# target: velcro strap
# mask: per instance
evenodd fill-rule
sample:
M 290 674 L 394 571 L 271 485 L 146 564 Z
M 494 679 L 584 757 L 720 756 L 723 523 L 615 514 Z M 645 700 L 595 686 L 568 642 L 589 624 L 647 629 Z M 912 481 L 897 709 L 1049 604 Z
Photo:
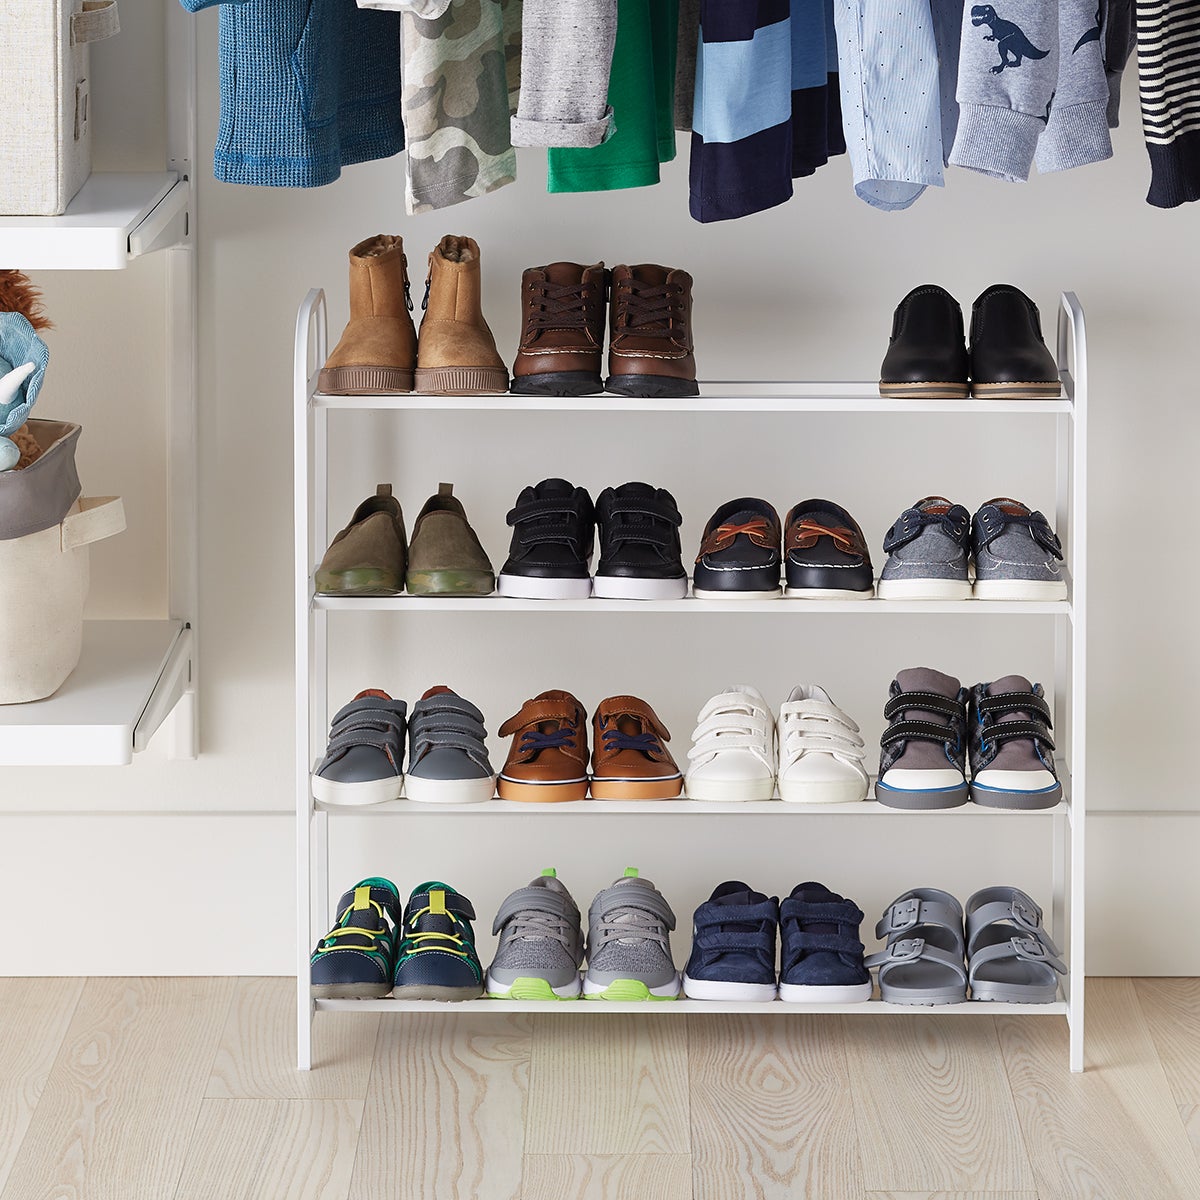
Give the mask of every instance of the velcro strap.
M 669 741 L 671 736 L 669 731 L 645 701 L 630 695 L 613 696 L 605 701 L 602 710 L 597 711 L 597 723 L 600 727 L 609 722 L 615 723 L 620 716 L 629 716 L 638 720 L 655 733 L 664 741 Z
M 506 522 L 510 527 L 529 520 L 546 518 L 552 516 L 574 517 L 578 515 L 576 508 L 569 498 L 551 498 L 549 499 L 539 499 L 517 505 L 506 514 Z
M 423 738 L 436 739 L 440 733 L 458 733 L 482 739 L 486 737 L 486 731 L 481 722 L 465 714 L 441 715 L 435 719 L 428 717 L 416 717 L 409 723 L 409 735 L 411 740 Z
M 401 700 L 384 701 L 377 697 L 364 697 L 350 702 L 337 711 L 330 724 L 335 726 L 346 718 L 358 713 L 368 712 L 385 716 L 402 725 L 407 714 L 407 703 Z
M 778 911 L 774 902 L 766 901 L 755 904 L 742 905 L 708 904 L 702 905 L 695 912 L 694 923 L 698 931 L 730 924 L 747 923 L 757 923 L 763 921 L 776 922 Z
M 956 698 L 951 698 L 930 692 L 903 692 L 887 700 L 884 710 L 884 718 L 890 720 L 898 714 L 910 710 L 920 710 L 940 714 L 950 718 L 962 718 L 964 714 L 964 705 Z
M 485 766 L 487 762 L 485 747 L 480 740 L 467 734 L 456 732 L 439 732 L 410 743 L 410 763 L 416 763 L 433 749 L 451 749 L 461 751 L 474 761 Z
M 625 514 L 646 517 L 666 522 L 674 526 L 680 526 L 683 518 L 676 508 L 655 500 L 639 499 L 616 499 L 606 510 L 609 515 L 620 515 Z M 624 535 L 625 529 L 621 528 L 616 531 Z
M 1054 741 L 1044 725 L 1035 721 L 1015 721 L 989 726 L 983 736 L 989 744 L 1006 742 L 1012 740 L 1034 738 L 1050 749 L 1054 749 Z
M 527 727 L 547 722 L 561 722 L 573 724 L 578 720 L 578 713 L 570 704 L 557 701 L 530 701 L 518 713 L 506 720 L 498 732 L 499 737 L 507 737 Z
M 436 889 L 442 891 L 444 907 L 447 912 L 453 913 L 471 920 L 475 919 L 476 914 L 469 900 L 458 894 Z M 431 906 L 431 893 L 427 892 L 411 896 L 409 902 L 409 908 L 415 910 Z
M 440 693 L 421 700 L 414 706 L 411 721 L 413 728 L 422 720 L 434 714 L 449 713 L 464 716 L 482 725 L 484 717 L 480 709 L 469 701 L 453 693 Z
M 789 898 L 783 901 L 780 907 L 781 920 L 795 920 L 805 923 L 834 923 L 858 925 L 864 918 L 864 914 L 851 901 L 833 902 L 812 902 Z
M 540 525 L 521 530 L 519 536 L 521 545 L 527 547 L 547 543 L 565 543 L 575 546 L 579 545 L 579 531 L 576 526 L 565 524 L 557 525 Z
M 789 949 L 794 947 L 806 952 L 817 951 L 827 951 L 839 954 L 858 955 L 865 949 L 862 942 L 855 938 L 837 934 L 822 934 L 801 932 L 788 938 Z
M 894 902 L 885 912 L 875 927 L 875 936 L 882 939 L 923 926 L 935 926 L 952 930 L 960 940 L 963 935 L 962 917 L 958 910 L 950 904 L 934 900 L 927 900 L 911 897 Z
M 774 949 L 775 941 L 773 929 L 753 932 L 722 932 L 707 934 L 702 933 L 694 938 L 694 944 L 707 952 L 720 953 L 732 949 L 761 950 Z
M 563 918 L 572 917 L 574 907 L 568 899 L 560 893 L 541 887 L 525 887 L 514 892 L 503 902 L 494 920 L 492 930 L 493 935 L 498 935 L 505 924 L 514 916 L 521 912 L 543 912 Z
M 950 727 L 941 725 L 931 721 L 903 720 L 890 725 L 881 736 L 880 745 L 886 747 L 902 740 L 923 740 L 938 743 L 954 743 L 958 739 L 955 731 Z
M 1066 975 L 1068 970 L 1065 964 L 1052 947 L 1035 937 L 1013 937 L 1007 941 L 983 947 L 972 955 L 970 961 L 970 972 L 972 981 L 979 967 L 989 962 L 1014 958 L 1033 963 L 1042 963 L 1059 974 Z
M 967 969 L 961 957 L 928 943 L 922 938 L 906 938 L 892 942 L 883 951 L 867 956 L 864 962 L 868 968 L 880 967 L 881 977 L 891 966 L 923 961 L 936 962 L 950 969 L 966 983 Z
M 645 887 L 633 887 L 618 884 L 601 892 L 592 903 L 591 911 L 600 915 L 604 923 L 613 924 L 609 915 L 623 908 L 632 908 L 647 912 L 659 918 L 670 931 L 676 928 L 676 916 L 662 894 Z M 631 924 L 629 937 L 644 936 Z
M 1036 713 L 1043 717 L 1048 726 L 1052 726 L 1052 716 L 1050 708 L 1043 697 L 1032 691 L 1026 692 L 1017 691 L 998 693 L 982 696 L 976 702 L 977 709 L 987 716 L 1019 711 Z

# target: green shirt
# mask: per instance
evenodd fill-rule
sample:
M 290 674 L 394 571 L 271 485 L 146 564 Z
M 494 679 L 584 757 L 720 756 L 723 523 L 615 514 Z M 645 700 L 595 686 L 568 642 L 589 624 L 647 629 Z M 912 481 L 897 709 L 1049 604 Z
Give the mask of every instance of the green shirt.
M 551 148 L 548 152 L 548 191 L 553 192 L 603 191 L 652 185 L 660 181 L 660 164 L 675 158 L 674 98 L 679 0 L 619 0 L 617 33 L 607 101 L 612 108 L 615 133 L 605 142 L 593 148 Z

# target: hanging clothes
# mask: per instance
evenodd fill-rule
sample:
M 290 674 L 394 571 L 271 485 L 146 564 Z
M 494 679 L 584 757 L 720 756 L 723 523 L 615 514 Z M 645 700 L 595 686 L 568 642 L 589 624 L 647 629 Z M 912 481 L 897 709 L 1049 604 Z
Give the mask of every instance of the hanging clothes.
M 691 132 L 694 106 L 696 64 L 699 51 L 701 0 L 680 0 L 677 39 L 677 65 L 675 87 L 675 129 L 681 132 Z
M 1151 180 L 1147 202 L 1156 207 L 1169 208 L 1200 199 L 1200 0 L 1136 0 L 1137 44 L 1142 118 L 1151 169 Z
M 701 0 L 690 172 L 690 212 L 701 222 L 734 219 L 784 203 L 793 193 L 793 178 L 810 175 L 831 156 L 844 152 L 838 103 L 830 4 L 825 0 Z
M 551 148 L 548 153 L 548 191 L 553 192 L 603 191 L 652 185 L 660 181 L 660 165 L 675 158 L 674 105 L 678 12 L 679 0 L 619 0 L 615 47 L 612 59 L 608 98 L 616 131 L 603 144 L 587 149 Z
M 220 181 L 237 184 L 304 188 L 325 185 L 337 179 L 343 166 L 392 156 L 405 148 L 400 109 L 400 17 L 360 10 L 353 0 L 180 0 L 184 9 L 194 12 L 219 4 L 220 117 L 214 152 L 214 175 Z
M 520 0 L 453 0 L 440 17 L 426 18 L 407 8 L 401 9 L 402 37 L 403 120 L 408 148 L 406 207 L 410 214 L 444 208 L 495 190 L 516 180 L 516 156 L 511 142 L 510 121 L 518 85 L 517 69 L 520 21 Z
M 518 110 L 512 121 L 512 141 L 515 146 L 591 148 L 607 140 L 613 130 L 608 93 L 617 26 L 617 0 L 524 0 L 522 20 L 522 77 Z
M 836 0 L 835 9 L 843 121 L 856 194 L 869 205 L 888 211 L 903 210 L 915 202 L 928 186 L 943 186 L 942 112 L 940 103 L 939 60 L 930 0 Z
M 1102 39 L 1104 66 L 1109 89 L 1107 119 L 1110 129 L 1118 128 L 1121 91 L 1123 75 L 1136 43 L 1136 32 L 1134 14 L 1134 0 L 1102 0 Z

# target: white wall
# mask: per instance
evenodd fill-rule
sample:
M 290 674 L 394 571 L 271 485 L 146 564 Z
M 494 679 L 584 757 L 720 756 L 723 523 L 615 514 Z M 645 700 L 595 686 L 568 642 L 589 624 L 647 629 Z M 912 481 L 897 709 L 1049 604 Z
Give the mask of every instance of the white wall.
M 693 271 L 701 369 L 706 378 L 870 378 L 878 368 L 895 303 L 914 284 L 933 279 L 969 303 L 989 282 L 1014 281 L 1037 299 L 1050 326 L 1059 289 L 1075 288 L 1088 311 L 1092 374 L 1089 968 L 1094 972 L 1200 973 L 1190 914 L 1200 902 L 1194 864 L 1199 807 L 1190 782 L 1195 655 L 1194 450 L 1200 428 L 1193 378 L 1198 209 L 1161 213 L 1144 205 L 1147 171 L 1131 77 L 1115 161 L 1015 188 L 957 172 L 905 214 L 879 214 L 853 198 L 844 159 L 801 182 L 788 206 L 737 222 L 703 228 L 686 216 L 686 145 L 658 188 L 596 196 L 547 196 L 541 155 L 523 152 L 519 184 L 448 213 L 405 217 L 401 159 L 353 168 L 333 187 L 305 193 L 218 186 L 208 170 L 217 117 L 216 15 L 201 15 L 200 147 L 202 757 L 168 763 L 155 748 L 128 769 L 7 771 L 0 787 L 0 910 L 33 918 L 8 921 L 5 973 L 289 972 L 292 959 L 291 344 L 295 307 L 309 286 L 327 288 L 335 337 L 345 318 L 345 249 L 378 230 L 403 233 L 418 285 L 425 254 L 443 232 L 469 232 L 483 247 L 486 313 L 506 355 L 515 347 L 520 269 L 559 258 L 665 262 Z M 332 506 L 338 523 L 378 480 L 391 479 L 411 520 L 440 479 L 453 479 L 498 566 L 506 543 L 503 515 L 521 485 L 556 472 L 593 488 L 644 477 L 676 492 L 690 550 L 711 508 L 730 495 L 760 491 L 782 508 L 808 495 L 830 495 L 852 508 L 876 550 L 888 522 L 917 496 L 942 491 L 972 508 L 997 493 L 1052 507 L 1049 448 L 1008 418 L 566 416 L 351 417 L 337 434 Z M 481 703 L 494 730 L 527 696 L 550 685 L 575 688 L 588 706 L 616 688 L 643 693 L 665 715 L 682 758 L 696 708 L 727 681 L 755 681 L 776 703 L 796 680 L 819 679 L 876 737 L 885 685 L 897 667 L 925 661 L 972 681 L 1014 670 L 1049 675 L 1048 629 L 1035 618 L 857 621 L 852 618 L 493 617 L 472 627 L 443 614 L 414 629 L 384 615 L 339 625 L 338 695 L 375 684 L 411 698 L 444 679 Z M 379 871 L 406 885 L 449 876 L 487 916 L 506 892 L 552 861 L 582 900 L 632 861 L 658 881 L 683 915 L 715 881 L 742 872 L 770 891 L 816 876 L 855 895 L 869 912 L 914 883 L 969 889 L 1004 879 L 1045 894 L 1048 855 L 1003 821 L 918 823 L 768 818 L 731 825 L 711 818 L 542 822 L 536 814 L 512 820 L 335 821 L 334 886 Z M 95 550 L 94 616 L 153 615 L 164 609 L 162 262 L 151 258 L 118 275 L 41 275 L 57 330 L 43 413 L 82 420 L 85 487 L 126 496 L 130 532 Z M 162 11 L 152 0 L 124 0 L 122 37 L 95 52 L 99 165 L 153 168 L 162 160 L 157 105 L 131 100 L 157 93 Z M 81 936 L 66 958 L 31 902 L 50 882 Z M 159 935 L 136 915 L 148 898 L 170 896 Z

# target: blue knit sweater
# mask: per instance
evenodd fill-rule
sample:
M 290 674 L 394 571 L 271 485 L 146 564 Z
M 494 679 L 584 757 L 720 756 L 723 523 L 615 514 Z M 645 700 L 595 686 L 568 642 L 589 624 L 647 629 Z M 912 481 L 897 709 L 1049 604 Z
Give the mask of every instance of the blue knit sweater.
M 189 12 L 221 4 L 219 41 L 221 113 L 214 156 L 215 178 L 232 183 L 287 187 L 315 187 L 334 181 L 344 165 L 388 157 L 405 148 L 400 105 L 400 14 L 358 8 L 355 0 L 179 0 Z

